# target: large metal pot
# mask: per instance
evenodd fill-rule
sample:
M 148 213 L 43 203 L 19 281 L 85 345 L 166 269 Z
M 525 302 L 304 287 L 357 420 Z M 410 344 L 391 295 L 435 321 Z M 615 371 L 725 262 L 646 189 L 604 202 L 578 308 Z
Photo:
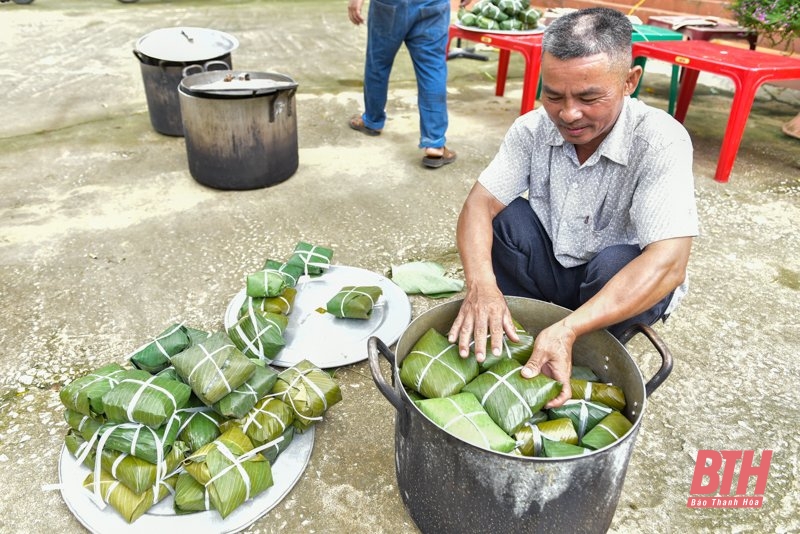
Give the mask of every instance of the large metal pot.
M 647 336 L 662 358 L 662 366 L 646 385 L 639 369 L 623 345 L 606 331 L 599 331 L 579 338 L 573 349 L 573 363 L 591 367 L 602 381 L 613 383 L 623 388 L 628 403 L 624 413 L 633 423 L 631 430 L 613 444 L 583 456 L 564 458 L 524 458 L 476 447 L 449 434 L 427 418 L 414 404 L 400 382 L 400 366 L 416 342 L 430 327 L 446 334 L 457 315 L 462 301 L 456 300 L 437 306 L 414 320 L 400 337 L 394 354 L 376 337 L 369 339 L 369 364 L 376 386 L 396 410 L 395 455 L 398 486 L 407 510 L 420 530 L 426 533 L 458 533 L 605 532 L 610 527 L 621 492 L 627 468 L 645 408 L 647 396 L 665 380 L 671 371 L 672 359 L 670 352 L 653 331 L 645 325 L 638 325 L 626 333 L 625 340 L 640 332 Z M 570 311 L 550 303 L 519 297 L 507 297 L 511 314 L 529 332 L 535 334 L 566 316 Z M 385 381 L 380 365 L 381 354 L 391 363 L 392 386 Z
M 137 41 L 133 54 L 139 59 L 151 124 L 156 131 L 165 135 L 182 136 L 183 132 L 178 92 L 178 86 L 183 76 L 183 71 L 187 66 L 203 65 L 207 71 L 214 68 L 227 70 L 233 68 L 231 53 L 239 44 L 236 38 L 226 33 L 210 29 L 190 27 L 176 27 L 156 30 L 142 37 Z
M 276 73 L 257 73 L 237 71 L 216 71 L 186 75 L 179 85 L 179 96 L 189 168 L 192 175 L 198 182 L 215 188 L 240 190 L 266 187 L 282 182 L 294 174 L 299 165 L 295 96 L 297 85 L 289 76 Z

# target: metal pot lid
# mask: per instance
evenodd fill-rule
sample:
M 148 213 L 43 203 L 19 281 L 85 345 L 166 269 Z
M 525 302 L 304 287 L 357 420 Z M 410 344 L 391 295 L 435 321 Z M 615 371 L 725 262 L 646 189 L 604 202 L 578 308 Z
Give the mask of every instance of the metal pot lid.
M 164 61 L 181 62 L 201 61 L 221 57 L 238 48 L 239 44 L 238 40 L 230 34 L 212 29 L 193 27 L 174 27 L 156 30 L 140 38 L 136 44 L 136 50 L 146 56 Z
M 275 73 L 254 73 L 238 71 L 210 71 L 202 73 L 189 75 L 181 81 L 180 86 L 188 93 L 200 96 L 207 95 L 211 96 L 232 97 L 263 95 L 297 88 L 298 84 L 287 76 Z

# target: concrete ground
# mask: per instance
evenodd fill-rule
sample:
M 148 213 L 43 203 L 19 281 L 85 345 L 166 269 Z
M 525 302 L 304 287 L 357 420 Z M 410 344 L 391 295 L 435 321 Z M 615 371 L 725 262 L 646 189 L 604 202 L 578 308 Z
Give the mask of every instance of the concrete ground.
M 0 156 L 0 463 L 5 479 L 0 496 L 0 532 L 82 532 L 58 491 L 42 491 L 42 485 L 58 482 L 57 458 L 66 429 L 57 393 L 64 384 L 104 363 L 123 360 L 126 353 L 176 319 L 204 329 L 220 329 L 225 308 L 248 272 L 260 267 L 264 257 L 286 257 L 299 239 L 333 247 L 335 263 L 385 273 L 390 265 L 415 260 L 437 260 L 455 276 L 462 275 L 454 241 L 455 219 L 470 186 L 492 157 L 519 108 L 521 59 L 513 57 L 506 97 L 494 97 L 495 52 L 487 63 L 461 59 L 450 62 L 448 145 L 458 151 L 458 162 L 435 172 L 421 167 L 413 75 L 406 52 L 400 54 L 393 74 L 385 135 L 371 139 L 347 129 L 345 119 L 360 110 L 365 31 L 347 22 L 345 1 L 145 0 L 129 5 L 112 0 L 37 0 L 30 6 L 0 3 L 1 85 L 3 90 Z M 696 240 L 690 265 L 691 291 L 678 312 L 657 330 L 676 357 L 673 374 L 650 398 L 611 530 L 617 533 L 666 532 L 800 532 L 800 452 L 797 384 L 800 380 L 800 234 L 800 141 L 782 135 L 779 126 L 800 111 L 796 94 L 775 90 L 756 101 L 729 184 L 712 180 L 731 97 L 723 85 L 707 79 L 695 97 L 686 122 L 696 147 L 694 166 L 702 235 Z M 184 139 L 160 135 L 150 127 L 139 65 L 131 52 L 137 39 L 155 29 L 178 25 L 214 28 L 234 34 L 242 43 L 233 55 L 236 68 L 287 73 L 298 82 L 297 104 L 300 166 L 293 178 L 273 188 L 224 193 L 197 184 L 188 171 Z M 394 473 L 394 410 L 375 388 L 365 361 L 337 371 L 344 398 L 317 428 L 313 453 L 303 477 L 283 501 L 246 532 L 415 532 L 415 527 L 401 500 Z M 697 450 L 774 450 L 764 504 L 760 509 L 691 509 L 686 506 Z M 642 99 L 666 109 L 667 77 L 650 64 Z M 656 370 L 655 352 L 638 338 L 628 345 L 647 378 Z M 412 296 L 414 317 L 439 302 Z

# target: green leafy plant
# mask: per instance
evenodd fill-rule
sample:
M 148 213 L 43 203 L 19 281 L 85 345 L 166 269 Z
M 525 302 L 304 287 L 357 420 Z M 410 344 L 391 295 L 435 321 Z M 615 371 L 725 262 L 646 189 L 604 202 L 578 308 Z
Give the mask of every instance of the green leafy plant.
M 800 2 L 796 0 L 733 0 L 729 7 L 739 25 L 756 31 L 774 46 L 783 45 L 787 51 L 791 48 L 795 39 L 800 37 Z

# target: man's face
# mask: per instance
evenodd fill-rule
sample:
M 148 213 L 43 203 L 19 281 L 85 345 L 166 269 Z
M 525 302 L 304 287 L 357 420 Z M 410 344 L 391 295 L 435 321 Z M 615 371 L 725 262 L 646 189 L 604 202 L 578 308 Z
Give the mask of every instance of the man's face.
M 625 96 L 634 90 L 640 74 L 638 68 L 623 72 L 610 66 L 607 55 L 603 54 L 563 61 L 544 52 L 541 65 L 542 71 L 542 104 L 550 118 L 566 141 L 574 144 L 581 160 L 585 161 L 597 148 L 611 130 L 621 111 Z

